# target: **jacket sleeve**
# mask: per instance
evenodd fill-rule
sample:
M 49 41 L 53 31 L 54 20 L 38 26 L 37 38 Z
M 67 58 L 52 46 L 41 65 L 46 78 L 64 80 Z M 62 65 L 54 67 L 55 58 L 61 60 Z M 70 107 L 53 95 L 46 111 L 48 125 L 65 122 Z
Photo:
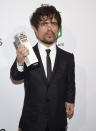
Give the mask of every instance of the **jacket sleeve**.
M 68 69 L 67 82 L 67 87 L 66 98 L 66 102 L 73 103 L 75 102 L 75 68 L 74 55 L 72 54 L 71 53 L 70 58 L 68 62 Z
M 22 72 L 18 71 L 17 66 L 17 60 L 15 60 L 10 70 L 10 75 L 12 78 L 12 79 L 17 81 L 25 79 L 24 78 L 24 71 Z

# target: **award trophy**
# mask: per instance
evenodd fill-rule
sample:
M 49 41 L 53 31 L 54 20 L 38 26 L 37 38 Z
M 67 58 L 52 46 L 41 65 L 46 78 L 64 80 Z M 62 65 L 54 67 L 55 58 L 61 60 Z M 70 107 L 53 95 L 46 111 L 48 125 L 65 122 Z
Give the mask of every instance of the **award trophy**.
M 29 41 L 28 40 L 26 35 L 25 32 L 23 32 L 16 34 L 17 35 L 13 38 L 15 38 L 15 42 L 17 46 L 17 47 L 21 44 L 25 45 L 25 47 L 27 47 L 29 51 L 29 55 L 26 56 L 24 61 L 25 61 L 26 66 L 29 68 L 31 67 L 34 68 L 38 66 L 39 66 L 39 62 L 36 55 L 35 54 L 35 53 Z

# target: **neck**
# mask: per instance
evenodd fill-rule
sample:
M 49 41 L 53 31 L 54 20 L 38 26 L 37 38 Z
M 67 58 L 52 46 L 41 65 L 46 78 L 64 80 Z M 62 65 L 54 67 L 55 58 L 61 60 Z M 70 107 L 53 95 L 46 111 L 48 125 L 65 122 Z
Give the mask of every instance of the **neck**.
M 57 42 L 55 42 L 51 44 L 47 44 L 41 41 L 39 42 L 44 45 L 44 46 L 49 48 L 50 47 L 56 43 Z

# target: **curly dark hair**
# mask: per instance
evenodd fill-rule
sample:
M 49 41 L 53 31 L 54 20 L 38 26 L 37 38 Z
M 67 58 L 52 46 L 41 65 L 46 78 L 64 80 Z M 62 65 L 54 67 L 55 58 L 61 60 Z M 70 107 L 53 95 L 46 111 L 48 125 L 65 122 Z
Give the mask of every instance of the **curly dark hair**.
M 60 12 L 56 10 L 56 8 L 55 7 L 51 5 L 51 6 L 47 4 L 45 5 L 46 4 L 42 4 L 41 7 L 37 8 L 35 12 L 34 11 L 30 19 L 30 21 L 31 25 L 35 27 L 37 30 L 40 22 L 41 20 L 42 22 L 42 18 L 45 16 L 47 16 L 47 18 L 52 19 L 54 17 L 57 21 L 59 29 L 61 26 L 61 21 L 62 23 Z

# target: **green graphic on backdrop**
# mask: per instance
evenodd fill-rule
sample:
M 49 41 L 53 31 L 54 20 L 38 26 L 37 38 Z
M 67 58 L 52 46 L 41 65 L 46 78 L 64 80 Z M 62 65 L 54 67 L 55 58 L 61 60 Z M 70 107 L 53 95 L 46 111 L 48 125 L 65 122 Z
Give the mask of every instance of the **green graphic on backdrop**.
M 57 38 L 58 40 L 61 36 L 62 38 L 62 25 L 60 28 L 59 36 L 58 34 Z

